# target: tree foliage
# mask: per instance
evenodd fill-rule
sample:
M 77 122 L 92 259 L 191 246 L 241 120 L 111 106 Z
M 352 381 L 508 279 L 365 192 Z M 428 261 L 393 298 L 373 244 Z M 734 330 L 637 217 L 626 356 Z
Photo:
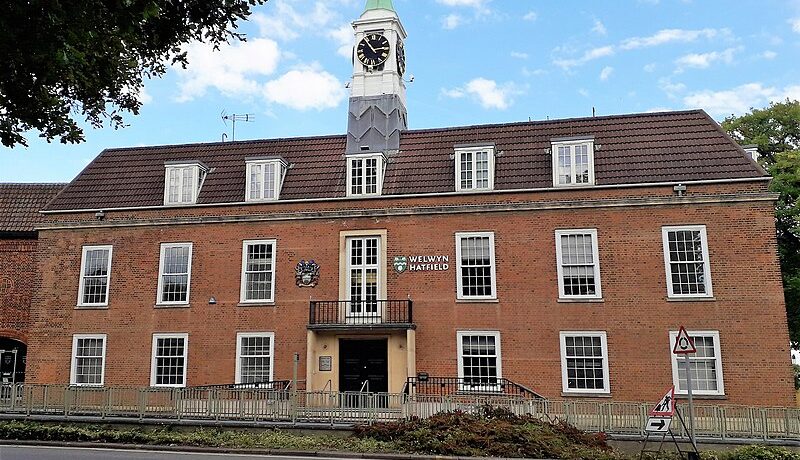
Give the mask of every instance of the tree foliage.
M 48 141 L 58 139 L 63 143 L 79 143 L 85 139 L 78 122 L 84 120 L 96 128 L 108 124 L 116 128 L 123 126 L 123 113 L 138 114 L 141 104 L 138 95 L 145 78 L 161 76 L 173 64 L 186 66 L 187 60 L 181 46 L 193 41 L 202 41 L 218 45 L 244 36 L 236 32 L 237 22 L 248 17 L 252 7 L 267 0 L 7 0 L 0 16 L 0 56 L 4 57 L 0 70 L 0 141 L 4 146 L 27 145 L 26 131 L 35 130 Z
M 770 188 L 779 195 L 776 206 L 776 222 L 778 246 L 791 340 L 795 345 L 800 344 L 800 101 L 787 101 L 779 103 L 773 103 L 765 109 L 754 109 L 749 113 L 739 117 L 729 117 L 722 124 L 724 129 L 736 140 L 742 144 L 756 144 L 761 155 L 760 162 L 773 177 Z

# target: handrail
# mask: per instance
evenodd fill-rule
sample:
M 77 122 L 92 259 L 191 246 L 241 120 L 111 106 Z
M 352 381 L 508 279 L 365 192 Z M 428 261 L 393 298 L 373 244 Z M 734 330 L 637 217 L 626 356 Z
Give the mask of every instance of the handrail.
M 448 377 L 429 377 L 421 378 L 417 377 L 409 377 L 407 381 L 408 391 L 414 390 L 416 394 L 439 395 L 460 394 L 464 393 L 475 394 L 498 394 L 519 396 L 534 399 L 545 399 L 542 395 L 529 388 L 505 378 L 489 377 L 470 378 Z
M 410 298 L 403 300 L 359 299 L 349 300 L 309 300 L 309 325 L 316 326 L 340 326 L 344 325 L 353 326 L 396 325 L 409 326 L 413 325 L 413 302 Z
M 363 383 L 361 388 L 360 393 L 365 393 L 363 392 L 369 393 L 369 379 L 366 379 Z M 366 392 L 365 390 L 366 387 Z
M 323 387 L 322 392 L 324 392 L 332 390 L 332 379 L 328 379 L 328 380 L 325 386 Z

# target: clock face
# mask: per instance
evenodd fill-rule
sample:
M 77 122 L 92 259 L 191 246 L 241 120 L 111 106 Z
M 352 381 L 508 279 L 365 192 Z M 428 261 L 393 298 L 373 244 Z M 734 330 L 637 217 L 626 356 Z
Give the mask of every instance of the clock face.
M 359 60 L 367 67 L 372 68 L 381 65 L 389 58 L 390 46 L 388 39 L 381 34 L 375 33 L 369 33 L 361 40 L 357 46 L 356 53 Z
M 401 76 L 403 75 L 406 69 L 406 60 L 404 46 L 402 41 L 398 40 L 396 49 L 397 59 L 397 67 L 398 71 Z

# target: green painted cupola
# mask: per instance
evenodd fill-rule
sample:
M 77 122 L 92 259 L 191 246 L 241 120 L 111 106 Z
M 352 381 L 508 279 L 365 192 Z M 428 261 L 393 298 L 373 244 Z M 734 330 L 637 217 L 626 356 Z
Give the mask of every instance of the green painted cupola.
M 395 11 L 394 6 L 393 8 L 392 0 L 368 0 L 365 9 L 365 11 L 376 9 L 383 9 L 393 11 Z

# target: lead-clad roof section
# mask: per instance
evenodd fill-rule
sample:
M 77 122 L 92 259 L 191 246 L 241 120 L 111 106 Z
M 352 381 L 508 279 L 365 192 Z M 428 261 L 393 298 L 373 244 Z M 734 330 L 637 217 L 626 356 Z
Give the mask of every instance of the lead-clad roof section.
M 594 137 L 596 185 L 605 185 L 760 177 L 765 175 L 704 111 L 684 111 L 436 129 L 403 131 L 399 152 L 389 155 L 382 195 L 455 192 L 455 166 L 452 157 L 456 145 L 494 142 L 497 151 L 495 191 L 552 187 L 551 155 L 548 150 L 553 139 L 579 136 Z M 206 177 L 197 204 L 244 203 L 246 159 L 256 156 L 282 157 L 290 164 L 279 199 L 286 200 L 345 197 L 346 180 L 345 135 L 115 149 L 105 150 L 47 206 L 47 210 L 90 210 L 129 207 L 159 206 L 163 205 L 164 163 L 171 161 L 202 162 L 213 170 Z
M 45 184 L 0 183 L 0 233 L 24 233 L 33 232 L 38 224 L 42 222 L 43 217 L 39 212 L 67 184 L 60 183 Z

